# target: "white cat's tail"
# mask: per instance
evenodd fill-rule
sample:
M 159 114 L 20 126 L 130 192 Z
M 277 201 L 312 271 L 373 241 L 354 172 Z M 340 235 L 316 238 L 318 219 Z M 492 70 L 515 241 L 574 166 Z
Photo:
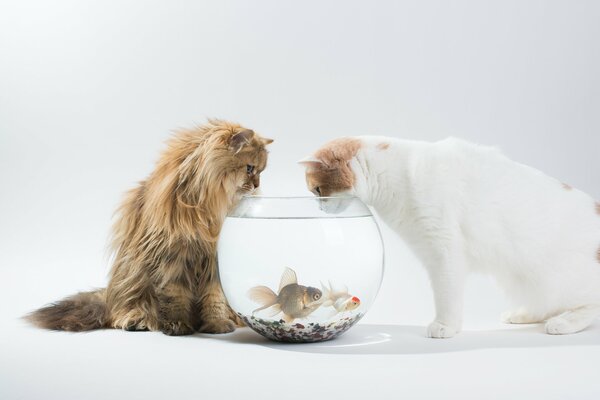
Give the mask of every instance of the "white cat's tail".
M 280 307 L 277 303 L 277 295 L 269 288 L 265 286 L 256 286 L 248 290 L 247 295 L 252 301 L 261 305 L 262 306 L 254 310 L 253 309 L 253 314 L 261 310 L 266 309 L 270 307 L 277 308 L 276 314 L 280 311 Z

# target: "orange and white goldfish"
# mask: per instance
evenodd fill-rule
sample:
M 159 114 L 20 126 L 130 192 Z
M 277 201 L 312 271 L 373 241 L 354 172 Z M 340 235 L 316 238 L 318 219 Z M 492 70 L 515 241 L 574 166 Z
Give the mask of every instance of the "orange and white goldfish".
M 286 268 L 281 278 L 278 294 L 276 294 L 269 288 L 265 286 L 258 286 L 251 288 L 248 292 L 248 298 L 262 306 L 253 311 L 253 314 L 262 310 L 269 309 L 269 316 L 274 316 L 282 312 L 284 322 L 290 323 L 297 318 L 304 318 L 321 306 L 322 292 L 317 288 L 298 285 L 296 273 L 291 268 Z
M 331 306 L 339 313 L 341 312 L 354 310 L 360 306 L 360 300 L 358 297 L 350 295 L 348 292 L 347 286 L 340 290 L 334 290 L 330 281 L 328 287 L 321 283 L 323 296 L 322 305 L 326 307 Z
M 354 296 L 347 300 L 341 305 L 342 311 L 350 311 L 355 309 L 359 307 L 361 303 L 359 298 L 355 296 Z M 339 311 L 338 307 L 335 309 Z

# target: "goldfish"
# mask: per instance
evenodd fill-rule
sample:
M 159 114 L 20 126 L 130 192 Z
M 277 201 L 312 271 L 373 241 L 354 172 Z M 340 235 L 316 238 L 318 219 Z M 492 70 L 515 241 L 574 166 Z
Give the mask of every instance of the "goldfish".
M 322 297 L 322 306 L 331 306 L 339 313 L 341 312 L 354 310 L 360 306 L 360 300 L 358 297 L 350 295 L 348 292 L 347 286 L 340 290 L 334 290 L 330 281 L 328 287 L 321 283 L 323 296 Z
M 255 286 L 248 291 L 248 298 L 262 306 L 253 311 L 253 313 L 270 308 L 269 316 L 274 316 L 283 312 L 283 320 L 289 324 L 298 318 L 304 318 L 321 306 L 322 302 L 322 292 L 317 288 L 299 285 L 295 271 L 290 268 L 286 268 L 283 273 L 280 282 L 278 293 L 265 286 Z

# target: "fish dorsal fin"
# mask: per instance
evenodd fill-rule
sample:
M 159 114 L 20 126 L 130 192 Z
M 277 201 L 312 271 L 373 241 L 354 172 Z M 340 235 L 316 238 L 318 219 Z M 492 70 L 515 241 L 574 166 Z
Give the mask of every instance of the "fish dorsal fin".
M 348 293 L 348 289 L 346 285 L 344 285 L 341 288 L 333 286 L 329 280 L 330 292 L 330 297 L 335 298 L 333 299 L 343 298 L 347 298 L 351 297 Z
M 280 291 L 286 286 L 290 285 L 291 284 L 297 284 L 297 277 L 295 271 L 288 267 L 286 267 L 282 275 L 280 283 L 279 290 Z

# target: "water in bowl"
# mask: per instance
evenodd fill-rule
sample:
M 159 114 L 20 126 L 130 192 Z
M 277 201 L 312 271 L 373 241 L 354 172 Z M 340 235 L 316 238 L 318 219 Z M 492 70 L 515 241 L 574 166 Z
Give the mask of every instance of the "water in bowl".
M 374 300 L 380 285 L 382 276 L 383 249 L 378 228 L 370 212 L 338 215 L 321 213 L 311 216 L 307 214 L 282 212 L 286 216 L 274 217 L 270 214 L 250 213 L 251 217 L 235 215 L 225 219 L 218 246 L 220 278 L 227 298 L 231 306 L 250 327 L 273 340 L 306 342 L 330 339 L 345 331 L 358 321 Z M 266 286 L 276 294 L 280 293 L 280 284 L 286 269 L 293 270 L 298 285 L 319 290 L 322 298 L 312 306 L 307 315 L 295 317 L 278 311 L 277 306 L 255 311 L 264 306 L 249 294 L 252 288 Z M 288 303 L 296 300 L 299 295 L 285 299 Z M 290 283 L 289 271 L 285 278 Z M 334 301 L 326 301 L 329 296 Z

